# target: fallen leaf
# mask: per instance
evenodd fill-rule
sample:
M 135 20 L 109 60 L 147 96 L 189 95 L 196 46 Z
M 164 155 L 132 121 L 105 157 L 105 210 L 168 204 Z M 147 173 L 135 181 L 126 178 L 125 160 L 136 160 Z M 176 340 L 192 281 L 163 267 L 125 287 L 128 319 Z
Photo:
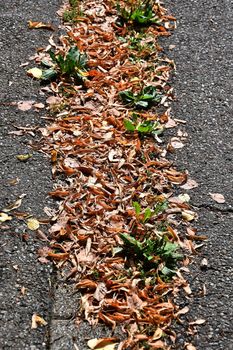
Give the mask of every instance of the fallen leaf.
M 25 162 L 32 157 L 32 154 L 21 154 L 16 156 L 19 161 L 24 162 Z
M 17 106 L 19 107 L 17 108 L 23 111 L 27 111 L 31 109 L 34 102 L 35 101 L 20 101 L 21 102 L 18 102 Z
M 177 126 L 177 124 L 173 119 L 169 118 L 169 119 L 165 125 L 165 128 L 173 128 Z
M 39 79 L 42 77 L 43 71 L 40 69 L 36 67 L 29 69 L 27 72 L 28 75 L 34 78 Z
M 102 283 L 99 283 L 93 296 L 96 300 L 100 301 L 103 300 L 107 292 L 107 289 L 105 283 L 101 282 Z
M 198 183 L 194 180 L 192 179 L 188 179 L 186 183 L 184 185 L 180 186 L 182 189 L 188 190 L 198 187 Z
M 27 226 L 29 229 L 33 231 L 38 229 L 40 225 L 39 221 L 37 219 L 33 218 L 29 218 L 27 221 Z
M 28 25 L 29 29 L 46 29 L 54 31 L 55 30 L 54 28 L 51 24 L 40 22 L 28 21 Z
M 184 202 L 189 202 L 190 200 L 190 196 L 187 194 L 181 194 L 177 197 L 182 201 L 180 202 L 186 203 Z
M 165 344 L 164 343 L 164 342 L 160 340 L 156 340 L 158 341 L 152 342 L 147 343 L 150 345 L 150 348 L 156 350 L 154 349 L 161 350 L 159 349 L 164 349 Z
M 219 193 L 209 193 L 213 200 L 220 204 L 225 203 L 225 199 L 223 195 Z
M 16 178 L 9 180 L 8 183 L 9 185 L 14 186 L 18 184 L 20 180 L 17 176 Z
M 22 194 L 16 201 L 9 205 L 5 208 L 3 210 L 4 212 L 8 212 L 18 208 L 20 207 L 22 203 L 22 199 L 26 196 L 26 194 Z
M 183 288 L 187 295 L 191 295 L 192 293 L 192 291 L 189 284 L 183 287 Z
M 176 313 L 175 316 L 176 317 L 180 315 L 183 315 L 189 312 L 189 308 L 187 306 L 183 308 Z
M 186 221 L 190 221 L 194 220 L 195 216 L 196 216 L 194 212 L 190 210 L 186 210 L 182 211 L 182 216 Z
M 95 338 L 88 341 L 87 344 L 90 349 L 107 350 L 114 350 L 117 343 L 117 339 L 115 338 L 101 338 L 99 339 Z
M 59 104 L 61 102 L 61 98 L 57 96 L 51 96 L 47 98 L 46 101 L 47 103 L 52 105 L 57 104 Z
M 42 103 L 36 103 L 32 106 L 38 109 L 42 109 L 46 106 Z
M 47 323 L 42 317 L 35 313 L 34 313 L 32 317 L 31 328 L 33 329 L 35 329 L 39 326 L 37 325 L 42 326 L 40 325 L 45 326 L 47 325 Z
M 180 149 L 184 147 L 184 145 L 180 140 L 179 138 L 175 137 L 174 136 L 171 140 L 171 144 L 173 148 L 178 149 Z
M 189 321 L 189 325 L 201 325 L 205 323 L 207 321 L 204 319 L 197 319 L 197 320 L 190 322 Z
M 153 336 L 152 337 L 153 342 L 155 340 L 156 340 L 160 339 L 163 335 L 164 333 L 162 329 L 158 327 L 155 332 Z
M 197 350 L 195 346 L 193 346 L 190 342 L 189 344 L 185 344 L 186 348 L 186 350 Z
M 177 45 L 169 45 L 169 50 L 173 50 L 176 46 Z
M 109 161 L 112 162 L 119 162 L 119 159 L 113 158 L 117 155 L 119 155 L 116 153 L 118 152 L 112 149 L 109 153 L 108 156 Z
M 12 217 L 5 213 L 0 213 L 0 223 L 4 223 L 3 222 L 12 220 Z

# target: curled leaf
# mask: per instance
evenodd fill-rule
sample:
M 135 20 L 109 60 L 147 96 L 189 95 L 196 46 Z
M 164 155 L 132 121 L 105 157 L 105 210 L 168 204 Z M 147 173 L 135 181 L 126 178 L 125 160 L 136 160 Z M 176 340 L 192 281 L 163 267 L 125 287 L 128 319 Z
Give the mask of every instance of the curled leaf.
M 5 208 L 3 210 L 4 212 L 8 212 L 18 208 L 21 206 L 23 197 L 26 195 L 24 194 L 20 196 L 16 201 L 9 205 Z
M 182 211 L 182 216 L 186 221 L 190 221 L 194 220 L 196 215 L 195 214 L 193 211 L 189 210 L 186 210 Z
M 32 157 L 32 154 L 21 154 L 16 156 L 19 161 L 24 162 L 25 162 Z
M 101 338 L 99 339 L 95 338 L 88 341 L 87 344 L 90 349 L 107 350 L 114 350 L 117 343 L 117 339 L 115 338 Z
M 51 24 L 33 21 L 30 21 L 29 19 L 28 24 L 29 29 L 46 29 L 54 31 L 55 30 L 54 28 Z
M 196 320 L 188 323 L 191 325 L 201 325 L 205 323 L 207 321 L 204 319 L 198 319 Z
M 5 213 L 0 213 L 0 223 L 2 223 L 6 221 L 10 221 L 12 218 L 12 217 Z
M 46 326 L 47 324 L 47 323 L 42 317 L 35 313 L 34 313 L 32 317 L 31 327 L 32 329 L 36 329 L 39 326 Z

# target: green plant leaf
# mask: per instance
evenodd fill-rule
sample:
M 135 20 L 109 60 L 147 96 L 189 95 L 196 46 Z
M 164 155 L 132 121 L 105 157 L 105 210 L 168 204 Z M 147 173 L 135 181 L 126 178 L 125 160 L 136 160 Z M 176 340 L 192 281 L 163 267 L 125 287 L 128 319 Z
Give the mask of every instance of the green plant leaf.
M 150 219 L 153 214 L 153 213 L 150 208 L 146 208 L 145 213 L 144 211 L 144 215 L 143 222 L 145 222 Z
M 44 80 L 52 81 L 53 80 L 57 77 L 57 73 L 55 69 L 51 68 L 43 71 L 41 79 Z
M 141 211 L 141 207 L 139 203 L 136 201 L 134 203 L 133 201 L 133 206 L 135 210 L 135 212 L 137 216 L 140 215 Z
M 138 107 L 147 108 L 148 107 L 148 103 L 149 102 L 140 100 L 136 102 L 135 101 L 135 106 Z
M 144 123 L 139 123 L 136 128 L 138 132 L 143 133 L 148 133 L 152 132 L 154 127 L 153 122 L 142 122 Z
M 142 244 L 140 242 L 130 235 L 125 233 L 121 234 L 120 235 L 120 236 L 126 245 L 131 246 L 129 247 L 134 248 L 136 253 L 142 250 Z
M 127 131 L 134 132 L 136 128 L 135 126 L 130 120 L 124 119 L 124 125 L 127 130 Z
M 119 94 L 122 99 L 124 103 L 130 104 L 134 102 L 135 98 L 134 94 L 131 91 L 127 90 L 125 91 L 121 91 Z
M 166 210 L 168 208 L 168 204 L 167 201 L 165 201 L 161 203 L 157 203 L 155 208 L 154 211 L 155 215 L 157 215 L 162 212 Z

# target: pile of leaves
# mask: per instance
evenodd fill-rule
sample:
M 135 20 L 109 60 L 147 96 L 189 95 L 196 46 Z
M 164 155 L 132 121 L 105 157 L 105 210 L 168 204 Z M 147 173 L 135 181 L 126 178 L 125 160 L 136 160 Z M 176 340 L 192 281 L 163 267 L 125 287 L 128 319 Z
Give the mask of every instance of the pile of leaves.
M 124 339 L 117 342 L 118 349 L 169 349 L 171 342 L 175 342 L 175 334 L 170 328 L 172 321 L 181 314 L 172 300 L 181 287 L 190 295 L 191 291 L 179 268 L 186 270 L 190 260 L 185 253 L 195 253 L 197 237 L 191 223 L 196 217 L 189 204 L 189 195 L 174 195 L 180 185 L 188 189 L 187 174 L 176 169 L 166 155 L 174 150 L 173 145 L 164 143 L 163 134 L 166 128 L 174 127 L 179 122 L 171 119 L 168 108 L 172 95 L 172 89 L 168 82 L 174 63 L 162 55 L 158 40 L 159 36 L 167 36 L 174 25 L 174 20 L 158 2 L 144 1 L 96 1 L 86 0 L 82 2 L 75 2 L 77 16 L 72 19 L 72 25 L 66 23 L 67 35 L 61 37 L 58 45 L 51 39 L 48 47 L 35 57 L 41 68 L 31 69 L 29 74 L 48 83 L 45 89 L 52 95 L 47 99 L 50 118 L 54 121 L 46 128 L 41 129 L 43 136 L 42 151 L 50 155 L 55 186 L 50 195 L 59 201 L 59 208 L 49 232 L 50 244 L 39 251 L 41 263 L 52 259 L 57 267 L 64 270 L 67 280 L 73 281 L 76 289 L 82 293 L 79 320 L 84 319 L 93 325 L 104 323 L 115 329 L 119 324 L 122 328 Z M 72 11 L 72 3 L 63 11 Z M 181 226 L 184 233 L 178 233 Z

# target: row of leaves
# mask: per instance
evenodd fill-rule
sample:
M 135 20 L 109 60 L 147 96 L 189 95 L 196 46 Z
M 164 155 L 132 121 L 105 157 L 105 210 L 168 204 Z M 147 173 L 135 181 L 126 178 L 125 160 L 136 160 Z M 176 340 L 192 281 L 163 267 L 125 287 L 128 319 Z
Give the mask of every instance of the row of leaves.
M 166 282 L 171 280 L 175 273 L 178 261 L 182 259 L 178 245 L 174 243 L 173 238 L 169 232 L 166 220 L 166 210 L 169 204 L 162 198 L 150 207 L 144 207 L 138 201 L 134 201 L 132 205 L 134 212 L 134 225 L 132 232 L 119 234 L 122 243 L 112 249 L 112 258 L 116 255 L 121 256 L 127 261 L 129 256 L 133 261 L 136 267 L 140 277 L 145 286 L 147 277 L 153 278 L 151 283 L 158 281 Z M 116 31 L 120 33 L 118 37 L 120 41 L 129 43 L 128 47 L 131 52 L 130 58 L 132 62 L 142 59 L 150 58 L 156 48 L 153 43 L 153 38 L 147 39 L 147 32 L 144 30 L 146 26 L 161 24 L 153 9 L 152 1 L 133 1 L 129 0 L 124 8 L 121 8 L 119 4 L 115 7 L 118 12 L 118 17 L 116 23 Z M 137 136 L 142 140 L 146 141 L 147 137 L 156 139 L 163 131 L 162 125 L 156 120 L 150 120 L 141 119 L 140 111 L 146 109 L 156 106 L 160 103 L 163 96 L 163 90 L 151 85 L 145 85 L 141 82 L 136 86 L 138 87 L 125 90 L 119 92 L 118 96 L 128 109 L 130 117 L 123 121 L 127 136 L 130 132 L 130 137 Z M 71 43 L 71 46 L 67 53 L 50 51 L 50 60 L 42 61 L 42 64 L 46 67 L 39 78 L 44 81 L 62 81 L 68 84 L 78 83 L 82 85 L 84 89 L 87 81 L 92 79 L 89 67 L 89 60 L 88 56 Z M 74 0 L 70 0 L 69 21 L 75 22 L 78 21 L 81 13 L 79 6 L 79 1 Z M 98 282 L 102 281 L 98 270 L 95 277 Z M 130 269 L 126 273 L 130 277 Z M 148 344 L 144 343 L 145 349 Z M 162 296 L 160 300 L 164 300 Z

